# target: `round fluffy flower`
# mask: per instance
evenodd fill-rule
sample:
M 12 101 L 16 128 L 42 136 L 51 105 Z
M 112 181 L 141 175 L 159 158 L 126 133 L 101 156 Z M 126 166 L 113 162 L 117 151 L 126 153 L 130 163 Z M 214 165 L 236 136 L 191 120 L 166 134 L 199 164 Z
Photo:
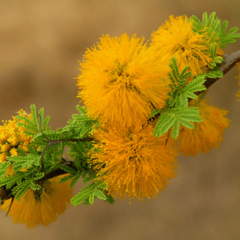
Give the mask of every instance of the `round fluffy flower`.
M 9 214 L 12 218 L 14 223 L 26 224 L 28 228 L 33 228 L 39 224 L 47 226 L 52 222 L 56 220 L 58 215 L 62 214 L 66 210 L 67 206 L 70 202 L 70 200 L 73 196 L 73 189 L 69 187 L 69 182 L 61 183 L 60 185 L 59 181 L 63 176 L 59 176 L 48 180 L 43 184 L 43 192 L 40 197 L 40 199 L 36 197 L 33 190 L 31 189 L 28 190 L 19 201 L 14 200 L 10 210 Z M 2 209 L 8 211 L 11 201 L 11 199 L 5 201 L 1 208 Z
M 111 37 L 107 35 L 102 37 L 97 45 L 86 51 L 83 62 L 81 64 L 81 75 L 79 75 L 77 85 L 81 91 L 79 92 L 78 97 L 81 98 L 88 110 L 88 115 L 93 118 L 98 118 L 102 122 L 115 122 L 119 121 L 123 124 L 128 126 L 132 124 L 139 118 L 148 118 L 150 111 L 154 108 L 162 109 L 168 96 L 169 89 L 167 80 L 167 71 L 166 67 L 160 64 L 156 57 L 156 53 L 153 49 L 149 49 L 146 44 L 143 44 L 144 38 L 138 38 L 134 35 L 130 38 L 126 33 L 118 37 Z
M 203 100 L 196 106 L 199 107 L 200 115 L 203 120 L 202 122 L 192 123 L 196 127 L 193 129 L 183 128 L 179 135 L 179 151 L 183 152 L 187 156 L 191 155 L 192 156 L 196 155 L 199 152 L 205 153 L 210 151 L 211 148 L 218 147 L 223 138 L 222 138 L 225 128 L 229 127 L 230 120 L 224 116 L 228 114 L 228 111 L 219 108 L 214 106 L 209 105 Z M 191 101 L 191 104 L 194 104 L 194 101 Z
M 128 128 L 121 125 L 113 124 L 108 123 L 94 131 L 94 136 L 98 142 L 95 146 L 91 158 L 91 162 L 94 168 L 97 172 L 97 180 L 99 180 L 106 184 L 106 188 L 109 194 L 116 198 L 118 196 L 122 199 L 126 199 L 128 194 L 129 200 L 132 198 L 143 200 L 143 198 L 148 198 L 156 196 L 156 193 L 161 193 L 162 190 L 166 190 L 166 185 L 170 184 L 169 179 L 175 178 L 176 174 L 175 170 L 178 166 L 175 158 L 178 154 L 174 145 L 173 140 L 169 138 L 166 145 L 167 135 L 158 138 L 153 135 L 153 127 L 151 124 L 143 126 L 142 122 L 138 121 L 134 127 Z
M 175 17 L 170 15 L 170 21 L 167 20 L 158 30 L 152 33 L 152 41 L 151 46 L 156 48 L 159 53 L 159 57 L 167 63 L 171 62 L 170 61 L 171 57 L 175 56 L 177 58 L 180 71 L 187 65 L 190 67 L 189 69 L 192 73 L 195 76 L 204 72 L 209 64 L 212 62 L 212 59 L 208 51 L 209 51 L 210 43 L 209 45 L 210 37 L 205 29 L 201 34 L 193 30 L 192 20 L 188 19 L 186 15 Z M 222 55 L 223 53 L 222 49 L 218 46 L 217 54 Z

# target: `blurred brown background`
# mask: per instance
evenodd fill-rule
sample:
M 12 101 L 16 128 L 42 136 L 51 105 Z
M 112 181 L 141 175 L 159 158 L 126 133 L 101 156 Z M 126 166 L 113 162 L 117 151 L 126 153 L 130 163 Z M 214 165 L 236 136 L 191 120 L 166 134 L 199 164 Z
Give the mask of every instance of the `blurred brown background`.
M 30 104 L 35 103 L 38 109 L 44 106 L 46 114 L 51 116 L 50 126 L 54 129 L 64 126 L 73 113 L 77 113 L 75 107 L 79 101 L 76 97 L 78 90 L 74 79 L 79 73 L 77 61 L 81 59 L 86 47 L 91 47 L 104 33 L 113 36 L 118 36 L 125 32 L 130 35 L 136 32 L 138 36 L 144 35 L 148 40 L 152 31 L 156 30 L 171 15 L 196 15 L 200 17 L 205 10 L 209 13 L 216 11 L 219 18 L 228 20 L 231 27 L 236 26 L 240 27 L 240 0 L 137 0 L 123 0 L 119 1 L 107 0 L 47 0 L 36 1 L 24 0 L 0 0 L 0 119 L 7 120 L 21 108 L 29 111 Z M 208 154 L 197 156 L 193 158 L 178 157 L 182 167 L 177 178 L 173 180 L 167 191 L 162 193 L 158 198 L 152 199 L 147 202 L 130 203 L 118 201 L 112 206 L 100 201 L 89 207 L 82 205 L 76 208 L 71 207 L 52 224 L 48 227 L 38 227 L 32 230 L 27 230 L 24 225 L 13 224 L 10 217 L 6 218 L 4 212 L 0 212 L 0 238 L 7 240 L 18 239 L 55 240 L 76 239 L 93 240 L 97 239 L 112 240 L 153 240 L 158 239 L 165 240 L 240 239 L 240 154 L 239 149 L 240 133 L 239 122 L 240 102 L 236 101 L 235 95 L 239 89 L 238 82 L 235 77 L 238 73 L 236 67 L 213 86 L 207 94 L 212 97 L 212 104 L 230 110 L 229 117 L 232 121 L 230 128 L 226 132 L 220 149 L 212 151 Z M 229 47 L 224 52 L 230 53 L 240 49 L 240 39 Z M 78 184 L 76 191 L 83 185 Z

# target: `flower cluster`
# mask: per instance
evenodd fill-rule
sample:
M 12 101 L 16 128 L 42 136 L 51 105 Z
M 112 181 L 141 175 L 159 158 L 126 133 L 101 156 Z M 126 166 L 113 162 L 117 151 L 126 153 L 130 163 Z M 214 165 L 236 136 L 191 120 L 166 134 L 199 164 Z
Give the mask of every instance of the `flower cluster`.
M 171 83 L 168 75 L 170 71 L 169 64 L 173 55 L 177 60 L 179 71 L 183 70 L 186 65 L 193 75 L 186 79 L 188 83 L 195 77 L 208 71 L 210 65 L 215 61 L 212 56 L 222 56 L 223 52 L 216 32 L 209 32 L 209 28 L 203 26 L 198 29 L 194 20 L 185 16 L 173 17 L 152 34 L 151 44 L 144 43 L 144 38 L 137 38 L 135 34 L 130 38 L 126 33 L 118 37 L 103 36 L 98 43 L 86 51 L 83 62 L 79 62 L 81 73 L 78 77 L 79 96 L 87 108 L 88 116 L 99 121 L 100 125 L 91 132 L 97 142 L 91 152 L 90 162 L 97 173 L 97 180 L 105 183 L 108 194 L 123 199 L 129 198 L 142 199 L 152 197 L 164 190 L 170 179 L 176 176 L 177 163 L 176 158 L 177 154 L 176 147 L 186 155 L 194 155 L 199 152 L 207 152 L 211 148 L 218 146 L 221 141 L 224 130 L 229 124 L 229 120 L 224 116 L 228 112 L 212 106 L 208 106 L 205 102 L 198 100 L 199 113 L 204 122 L 194 123 L 195 129 L 188 129 L 182 125 L 177 142 L 171 138 L 170 132 L 158 138 L 153 135 L 155 122 L 149 121 L 151 111 L 155 109 L 161 110 L 168 107 L 167 102 L 171 88 Z M 215 54 L 211 53 L 213 46 L 217 47 Z
M 7 157 L 10 156 L 18 156 L 18 152 L 20 148 L 21 149 L 26 152 L 28 151 L 28 146 L 31 141 L 32 141 L 32 137 L 28 136 L 23 132 L 27 129 L 17 126 L 17 123 L 22 121 L 15 118 L 17 117 L 13 115 L 12 120 L 4 121 L 2 126 L 0 126 L 0 161 L 1 163 L 5 161 L 6 161 Z M 28 115 L 25 111 L 21 109 L 21 110 L 18 111 L 18 115 L 27 117 L 30 121 L 31 117 L 31 114 Z M 11 175 L 14 173 L 13 170 L 12 165 L 10 165 L 7 170 L 7 174 Z
M 20 148 L 26 152 L 29 151 L 27 147 L 32 140 L 32 137 L 26 135 L 24 132 L 26 129 L 17 126 L 17 123 L 21 121 L 14 116 L 12 118 L 14 119 L 3 122 L 3 126 L 0 126 L 0 161 L 1 163 L 5 161 L 8 156 L 18 156 L 18 149 Z M 29 115 L 24 111 L 22 109 L 18 111 L 18 112 L 20 116 L 27 116 L 30 121 L 31 118 L 31 114 Z
M 240 36 L 235 27 L 227 33 L 227 21 L 221 22 L 213 13 L 209 16 L 204 12 L 202 23 L 195 15 L 190 18 L 184 15 L 177 17 L 172 16 L 156 31 L 152 33 L 150 42 L 144 42 L 144 37 L 129 36 L 125 33 L 118 37 L 102 36 L 99 42 L 86 52 L 80 65 L 81 72 L 77 78 L 78 96 L 86 106 L 77 108 L 80 114 L 74 114 L 68 125 L 55 131 L 48 127 L 49 115 L 44 119 L 44 109 L 37 111 L 35 105 L 31 105 L 31 115 L 22 110 L 18 111 L 20 116 L 4 121 L 0 129 L 0 209 L 8 211 L 14 222 L 26 224 L 28 228 L 33 228 L 39 224 L 47 226 L 63 213 L 70 202 L 75 206 L 81 203 L 93 205 L 95 197 L 111 203 L 115 202 L 112 197 L 124 200 L 128 198 L 141 201 L 155 197 L 168 187 L 171 180 L 176 177 L 179 166 L 177 157 L 181 152 L 187 156 L 208 152 L 212 148 L 218 147 L 223 138 L 225 128 L 229 127 L 228 111 L 209 105 L 203 100 L 211 81 L 222 77 L 223 73 L 219 70 L 223 60 L 223 48 Z M 74 196 L 72 188 L 81 177 L 87 185 Z M 69 147 L 69 154 L 74 161 L 63 158 L 64 146 Z
M 11 204 L 12 199 L 5 200 L 0 209 L 8 211 L 10 210 L 9 214 L 13 219 L 13 223 L 19 223 L 26 224 L 28 228 L 32 228 L 39 224 L 48 226 L 51 222 L 55 221 L 58 215 L 64 212 L 67 206 L 70 202 L 70 200 L 73 195 L 73 189 L 69 187 L 69 181 L 61 184 L 59 183 L 61 176 L 47 180 L 43 180 L 41 185 L 42 185 L 41 193 L 33 191 L 30 187 L 18 202 L 15 198 Z M 32 138 L 24 133 L 25 128 L 17 126 L 17 123 L 22 122 L 13 115 L 12 120 L 4 121 L 2 126 L 0 126 L 0 147 L 1 153 L 0 157 L 1 163 L 7 161 L 7 158 L 11 156 L 18 156 L 18 151 L 21 149 L 28 154 L 28 145 L 32 142 Z M 22 110 L 18 110 L 19 116 L 24 116 L 31 121 L 32 115 Z M 7 176 L 9 177 L 16 174 L 11 164 L 7 169 Z M 21 169 L 21 171 L 27 171 L 27 169 Z
M 172 144 L 168 144 L 167 148 L 164 147 L 166 136 L 159 139 L 153 135 L 153 128 L 150 124 L 144 127 L 141 126 L 146 125 L 151 111 L 155 108 L 161 109 L 165 106 L 169 90 L 169 81 L 167 77 L 167 65 L 161 62 L 156 53 L 154 48 L 150 48 L 143 44 L 143 39 L 138 38 L 134 35 L 130 38 L 125 33 L 119 37 L 110 38 L 108 35 L 102 37 L 100 42 L 92 49 L 87 51 L 81 64 L 82 72 L 78 79 L 78 85 L 82 91 L 78 93 L 88 108 L 89 117 L 98 118 L 102 126 L 94 131 L 94 137 L 100 141 L 100 145 L 96 144 L 95 148 L 97 151 L 92 156 L 92 163 L 98 171 L 98 180 L 104 182 L 107 186 L 108 193 L 126 200 L 126 196 L 142 199 L 145 197 L 149 198 L 164 189 L 165 191 L 165 185 L 169 183 L 169 179 L 175 177 L 176 159 L 175 160 L 176 153 Z

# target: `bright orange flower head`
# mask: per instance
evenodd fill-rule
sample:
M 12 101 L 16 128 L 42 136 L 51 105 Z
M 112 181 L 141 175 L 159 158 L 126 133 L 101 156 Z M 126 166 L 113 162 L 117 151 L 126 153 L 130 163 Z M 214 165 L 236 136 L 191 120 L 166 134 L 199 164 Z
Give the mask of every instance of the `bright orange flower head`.
M 188 69 L 192 72 L 193 76 L 195 76 L 204 72 L 209 64 L 213 61 L 209 53 L 210 42 L 209 44 L 210 38 L 207 33 L 207 31 L 200 33 L 193 31 L 192 19 L 188 19 L 186 15 L 175 17 L 170 15 L 170 20 L 165 22 L 158 30 L 152 33 L 152 41 L 151 46 L 157 49 L 160 58 L 167 63 L 171 62 L 170 61 L 171 57 L 176 56 L 180 70 L 182 70 L 187 64 L 190 68 Z M 217 50 L 217 54 L 221 55 L 224 53 L 220 47 Z
M 40 197 L 40 199 L 36 199 L 33 190 L 31 189 L 28 190 L 19 201 L 14 200 L 10 210 L 9 214 L 12 218 L 14 223 L 18 223 L 25 224 L 29 228 L 33 228 L 39 224 L 47 226 L 52 222 L 56 220 L 58 215 L 62 214 L 66 210 L 67 206 L 70 202 L 70 200 L 73 196 L 73 189 L 69 187 L 69 182 L 62 183 L 60 184 L 59 182 L 62 177 L 63 176 L 59 176 L 48 180 L 43 184 L 43 192 Z M 11 201 L 11 199 L 5 201 L 3 205 L 0 208 L 7 211 L 9 208 Z
M 81 75 L 79 75 L 77 85 L 81 91 L 79 92 L 78 97 L 81 98 L 88 110 L 88 115 L 93 118 L 98 118 L 102 122 L 120 122 L 127 126 L 131 126 L 138 118 L 147 119 L 151 111 L 154 107 L 160 109 L 164 107 L 169 92 L 168 81 L 162 79 L 167 79 L 167 72 L 166 67 L 160 64 L 156 57 L 156 53 L 153 49 L 149 49 L 143 42 L 145 38 L 137 38 L 134 34 L 130 39 L 127 34 L 123 34 L 119 37 L 111 37 L 107 35 L 100 38 L 100 42 L 90 50 L 88 49 L 81 64 Z
M 165 147 L 167 136 L 165 135 L 159 138 L 158 138 L 153 135 L 153 125 L 148 125 L 142 126 L 142 122 L 139 121 L 134 127 L 128 128 L 121 125 L 111 124 L 107 124 L 100 128 L 94 131 L 94 137 L 100 142 L 95 145 L 95 149 L 91 157 L 94 169 L 98 172 L 98 176 L 97 180 L 103 181 L 107 186 L 108 193 L 115 197 L 119 196 L 121 199 L 132 198 L 143 200 L 145 198 L 150 198 L 155 196 L 163 190 L 166 190 L 166 185 L 170 184 L 169 179 L 175 178 L 176 174 L 175 170 L 178 166 L 175 158 L 178 154 L 175 148 L 172 139 L 169 139 Z
M 225 128 L 229 127 L 230 120 L 224 116 L 228 114 L 228 111 L 219 108 L 214 106 L 209 105 L 203 100 L 196 106 L 199 107 L 200 115 L 203 120 L 202 122 L 193 123 L 195 127 L 194 129 L 183 128 L 179 135 L 179 151 L 183 152 L 187 156 L 193 156 L 200 152 L 204 153 L 209 152 L 211 148 L 218 147 L 220 143 L 223 139 L 222 136 L 224 132 Z

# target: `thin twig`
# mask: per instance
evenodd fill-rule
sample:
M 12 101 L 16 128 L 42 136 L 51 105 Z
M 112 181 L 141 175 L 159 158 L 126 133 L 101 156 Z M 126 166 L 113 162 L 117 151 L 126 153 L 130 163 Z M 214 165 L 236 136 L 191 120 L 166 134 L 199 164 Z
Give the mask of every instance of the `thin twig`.
M 220 65 L 219 71 L 222 71 L 224 76 L 226 74 L 239 62 L 240 62 L 240 50 L 237 50 L 239 51 L 233 53 L 229 55 L 229 54 L 224 55 L 224 59 L 221 66 Z M 214 78 L 216 79 L 211 78 L 207 78 L 205 83 L 204 84 L 204 85 L 207 89 L 213 84 L 219 80 L 221 78 Z M 201 94 L 201 92 L 198 92 L 197 95 Z
M 41 125 L 42 121 L 41 117 L 39 113 L 37 113 L 38 120 L 38 124 L 42 134 L 48 141 L 52 141 L 49 139 L 48 138 L 44 133 L 42 129 L 42 126 Z M 39 121 L 39 119 L 40 119 L 40 120 Z
M 13 195 L 11 198 L 11 202 L 7 212 L 6 214 L 6 218 L 7 217 L 9 213 L 13 203 L 14 199 Z

